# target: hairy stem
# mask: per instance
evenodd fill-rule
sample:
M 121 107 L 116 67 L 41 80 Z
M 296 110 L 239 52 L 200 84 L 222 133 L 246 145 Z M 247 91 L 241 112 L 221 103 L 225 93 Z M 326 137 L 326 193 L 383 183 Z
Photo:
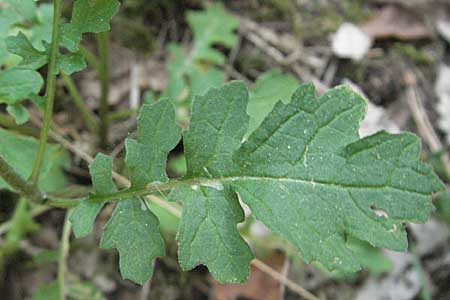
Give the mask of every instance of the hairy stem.
M 41 130 L 38 152 L 37 153 L 34 166 L 29 181 L 35 184 L 38 180 L 43 160 L 47 142 L 48 134 L 51 126 L 54 102 L 55 98 L 56 80 L 56 62 L 59 51 L 59 26 L 61 14 L 61 0 L 53 0 L 54 9 L 51 47 L 50 50 L 49 61 L 47 78 L 45 100 L 45 107 L 43 124 Z
M 77 89 L 75 84 L 70 76 L 62 72 L 61 73 L 62 77 L 74 103 L 80 111 L 83 118 L 86 123 L 87 127 L 93 132 L 98 132 L 99 128 L 98 129 L 98 124 L 96 118 L 86 105 L 85 101 L 82 98 Z
M 60 245 L 58 261 L 58 269 L 57 278 L 59 289 L 59 300 L 66 300 L 66 294 L 65 275 L 67 267 L 66 262 L 69 250 L 70 235 L 71 229 L 71 224 L 69 218 L 71 212 L 69 209 L 66 213 L 62 234 Z
M 108 143 L 108 124 L 109 126 L 108 117 L 109 109 L 108 105 L 109 93 L 109 51 L 108 53 L 109 45 L 109 36 L 108 32 L 98 33 L 97 36 L 98 49 L 100 57 L 99 75 L 101 83 L 101 95 L 99 112 L 100 118 L 100 122 L 99 135 L 101 144 L 104 148 Z
M 2 156 L 0 156 L 0 175 L 12 188 L 16 190 L 26 198 L 35 203 L 39 204 L 44 203 L 45 197 L 33 182 L 28 182 L 21 178 L 17 172 L 13 168 L 13 167 L 8 164 Z

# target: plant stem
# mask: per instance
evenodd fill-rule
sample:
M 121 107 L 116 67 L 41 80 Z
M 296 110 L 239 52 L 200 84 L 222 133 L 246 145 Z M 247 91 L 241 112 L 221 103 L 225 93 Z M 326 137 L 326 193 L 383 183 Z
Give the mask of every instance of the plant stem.
M 138 112 L 138 110 L 136 109 L 125 109 L 115 112 L 113 112 L 108 115 L 108 122 L 112 122 L 119 121 L 123 119 L 126 119 L 130 117 L 135 116 Z
M 74 103 L 80 111 L 88 128 L 93 132 L 98 132 L 99 129 L 97 121 L 95 117 L 86 105 L 84 101 L 78 91 L 75 84 L 70 76 L 66 74 L 61 71 L 61 74 L 64 81 Z
M 57 278 L 59 289 L 59 300 L 66 300 L 65 274 L 67 269 L 66 262 L 69 250 L 70 235 L 71 229 L 71 224 L 69 218 L 71 212 L 72 211 L 68 210 L 65 217 L 62 234 L 60 245 L 58 263 L 58 269 Z
M 0 126 L 9 129 L 13 130 L 25 135 L 32 136 L 36 138 L 39 138 L 40 134 L 39 130 L 37 128 L 31 127 L 24 125 L 17 125 L 13 118 L 6 114 L 2 113 L 0 113 Z
M 99 72 L 100 68 L 100 64 L 98 63 L 98 59 L 95 54 L 94 54 L 88 49 L 81 45 L 79 45 L 79 50 L 80 52 L 84 57 L 89 65 L 98 72 Z
M 0 175 L 12 188 L 16 190 L 26 198 L 35 203 L 39 204 L 44 203 L 45 197 L 33 182 L 28 182 L 21 178 L 17 172 L 6 162 L 2 156 L 0 156 Z
M 100 142 L 104 148 L 108 143 L 108 119 L 109 107 L 108 108 L 109 91 L 109 36 L 108 32 L 97 33 L 97 39 L 98 49 L 100 57 L 99 75 L 101 83 L 101 95 L 99 112 L 100 118 L 100 125 L 99 132 Z
M 54 0 L 53 3 L 54 9 L 51 47 L 48 67 L 45 100 L 46 101 L 45 105 L 44 118 L 40 137 L 39 146 L 34 165 L 29 182 L 36 183 L 38 180 L 44 156 L 48 135 L 52 120 L 53 109 L 55 97 L 56 81 L 56 62 L 59 51 L 59 26 L 61 14 L 61 0 Z

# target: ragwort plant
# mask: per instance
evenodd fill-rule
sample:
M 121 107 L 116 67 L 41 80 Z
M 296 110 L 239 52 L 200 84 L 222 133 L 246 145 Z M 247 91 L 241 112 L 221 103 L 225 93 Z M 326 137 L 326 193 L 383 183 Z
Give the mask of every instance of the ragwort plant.
M 164 241 L 160 233 L 158 217 L 149 208 L 146 196 L 164 194 L 168 200 L 181 203 L 182 212 L 177 235 L 179 264 L 185 271 L 203 264 L 219 282 L 242 282 L 247 279 L 253 253 L 236 226 L 245 219 L 240 201 L 249 206 L 253 215 L 275 233 L 291 243 L 306 262 L 318 261 L 329 270 L 337 269 L 347 273 L 358 271 L 362 263 L 348 242 L 356 239 L 377 247 L 403 251 L 407 248 L 406 222 L 425 222 L 433 210 L 431 195 L 445 188 L 430 167 L 419 160 L 420 140 L 412 133 L 391 134 L 383 131 L 365 138 L 359 138 L 358 129 L 366 110 L 366 100 L 347 86 L 337 86 L 317 98 L 312 84 L 298 85 L 294 78 L 274 72 L 265 75 L 249 91 L 243 82 L 234 81 L 221 85 L 227 78 L 218 66 L 225 64 L 225 56 L 211 46 L 218 44 L 231 48 L 236 42 L 234 32 L 239 23 L 218 5 L 211 5 L 205 13 L 191 12 L 187 20 L 194 32 L 194 46 L 186 53 L 177 45 L 170 45 L 172 57 L 168 64 L 169 83 L 160 100 L 142 105 L 139 112 L 136 138 L 125 141 L 127 167 L 130 186 L 118 188 L 113 179 L 113 158 L 99 153 L 90 166 L 93 192 L 81 198 L 67 199 L 56 196 L 65 187 L 61 169 L 69 163 L 67 155 L 57 146 L 48 143 L 55 97 L 55 83 L 58 75 L 64 80 L 89 129 L 97 133 L 102 141 L 107 144 L 108 120 L 108 39 L 109 21 L 119 9 L 119 2 L 114 0 L 74 0 L 71 19 L 67 21 L 61 19 L 62 0 L 53 0 L 53 7 L 31 1 L 2 1 L 0 56 L 4 67 L 0 74 L 0 103 L 5 103 L 19 124 L 28 118 L 23 101 L 30 98 L 42 110 L 43 120 L 39 142 L 0 128 L 0 187 L 22 195 L 13 220 L 28 220 L 24 232 L 35 225 L 27 211 L 44 206 L 70 208 L 64 232 L 66 247 L 71 224 L 76 237 L 84 237 L 92 232 L 96 217 L 106 203 L 116 202 L 115 210 L 103 230 L 100 248 L 116 248 L 120 256 L 120 270 L 123 277 L 143 285 L 152 274 L 152 259 L 164 255 Z M 99 74 L 103 86 L 99 117 L 86 108 L 69 75 L 86 67 L 86 60 Z M 182 140 L 187 170 L 183 178 L 169 179 L 165 171 L 168 155 Z M 84 33 L 95 33 L 98 41 L 99 60 L 80 44 Z M 182 130 L 177 123 L 176 106 L 192 107 L 188 129 Z M 68 293 L 64 283 L 64 264 L 53 287 L 63 300 Z M 45 65 L 47 69 L 44 97 L 38 96 L 44 81 L 38 71 Z M 20 30 L 23 21 L 33 24 L 28 30 Z

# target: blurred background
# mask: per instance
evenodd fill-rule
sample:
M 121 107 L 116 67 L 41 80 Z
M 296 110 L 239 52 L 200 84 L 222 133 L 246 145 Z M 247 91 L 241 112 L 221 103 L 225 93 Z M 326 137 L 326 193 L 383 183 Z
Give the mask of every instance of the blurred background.
M 450 2 L 446 0 L 244 0 L 226 1 L 124 0 L 118 15 L 113 18 L 110 39 L 110 129 L 108 143 L 101 149 L 115 158 L 116 170 L 123 171 L 124 139 L 135 134 L 137 109 L 142 105 L 163 97 L 175 99 L 178 122 L 186 128 L 189 122 L 189 109 L 192 97 L 229 80 L 243 80 L 250 89 L 250 98 L 263 103 L 261 120 L 279 99 L 286 101 L 300 83 L 313 82 L 319 95 L 333 86 L 347 84 L 365 96 L 370 104 L 360 131 L 362 137 L 383 129 L 391 132 L 410 131 L 419 135 L 423 142 L 422 159 L 431 164 L 444 182 L 450 183 L 449 145 L 450 141 Z M 247 219 L 239 228 L 258 257 L 291 281 L 287 283 L 254 266 L 247 284 L 217 284 L 202 266 L 190 272 L 181 272 L 177 262 L 175 237 L 178 219 L 155 206 L 150 206 L 159 217 L 166 242 L 167 256 L 154 261 L 154 277 L 142 287 L 120 278 L 117 252 L 98 249 L 101 230 L 114 208 L 108 205 L 99 216 L 94 234 L 84 239 L 71 239 L 68 260 L 69 299 L 171 300 L 180 299 L 262 300 L 307 299 L 301 289 L 307 289 L 322 299 L 391 300 L 450 300 L 450 198 L 447 191 L 435 196 L 436 212 L 426 224 L 408 224 L 410 247 L 408 254 L 376 249 L 361 241 L 352 241 L 352 247 L 364 265 L 363 270 L 351 276 L 327 271 L 319 264 L 305 265 L 293 247 L 271 233 L 247 211 Z M 0 190 L 0 299 L 11 300 L 27 299 L 44 300 L 58 299 L 52 292 L 65 213 L 58 209 L 21 210 L 15 195 Z M 90 179 L 84 154 L 93 156 L 99 151 L 97 136 L 91 132 L 73 100 L 78 97 L 66 80 L 58 79 L 54 142 L 68 142 L 57 158 L 62 169 L 54 174 L 50 188 L 69 194 L 89 191 Z M 31 102 L 24 105 L 28 115 L 24 120 L 21 108 L 6 115 L 6 105 L 0 104 L 0 126 L 27 136 L 37 136 L 40 123 L 39 109 Z M 73 84 L 91 111 L 97 115 L 100 95 L 100 82 L 93 68 L 72 75 Z M 52 13 L 49 2 L 39 0 L 35 18 L 28 25 L 30 37 L 48 36 Z M 181 144 L 169 155 L 168 172 L 172 178 L 183 176 L 186 168 Z M 96 54 L 96 40 L 88 34 L 83 46 Z M 64 16 L 70 16 L 71 1 L 65 1 Z M 18 28 L 10 28 L 12 35 Z M 5 7 L 0 0 L 0 10 Z

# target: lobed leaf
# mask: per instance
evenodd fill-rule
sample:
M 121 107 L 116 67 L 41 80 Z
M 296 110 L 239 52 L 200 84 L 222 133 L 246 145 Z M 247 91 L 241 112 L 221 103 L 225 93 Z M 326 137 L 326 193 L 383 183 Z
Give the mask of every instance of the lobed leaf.
M 225 73 L 214 65 L 225 63 L 225 55 L 212 47 L 218 45 L 228 48 L 233 48 L 237 41 L 237 37 L 234 31 L 239 27 L 239 23 L 234 16 L 228 14 L 222 4 L 210 4 L 205 11 L 192 11 L 187 14 L 187 21 L 193 32 L 193 44 L 189 53 L 185 54 L 180 46 L 171 43 L 168 48 L 171 58 L 166 66 L 169 78 L 167 86 L 162 95 L 171 99 L 180 101 L 189 100 L 195 95 L 203 95 L 208 89 L 221 85 L 225 80 Z
M 201 264 L 205 265 L 219 282 L 240 282 L 245 281 L 249 274 L 249 265 L 253 257 L 252 252 L 237 230 L 236 224 L 244 220 L 244 214 L 236 194 L 229 188 L 217 187 L 194 186 L 190 187 L 182 186 L 175 189 L 171 194 L 171 199 L 183 203 L 183 209 L 177 239 L 179 245 L 178 254 L 178 259 L 183 270 L 190 270 Z
M 175 113 L 172 103 L 166 100 L 162 100 L 152 105 L 144 104 L 139 113 L 138 121 L 137 140 L 126 139 L 126 163 L 130 174 L 132 187 L 141 187 L 150 182 L 162 182 L 167 181 L 166 168 L 167 157 L 170 151 L 178 144 L 181 135 L 181 131 L 175 120 Z
M 394 135 L 383 132 L 361 139 L 358 134 L 359 123 L 365 115 L 366 100 L 346 86 L 339 86 L 316 98 L 313 85 L 301 85 L 293 94 L 290 101 L 267 101 L 274 108 L 245 140 L 249 122 L 248 91 L 242 82 L 232 82 L 193 99 L 192 116 L 189 129 L 182 135 L 187 166 L 187 175 L 179 181 L 170 198 L 184 204 L 177 238 L 179 245 L 179 261 L 184 270 L 190 269 L 199 264 L 205 264 L 218 281 L 243 281 L 247 276 L 252 254 L 235 227 L 244 219 L 237 196 L 251 208 L 253 214 L 274 232 L 292 243 L 306 261 L 318 261 L 328 269 L 348 273 L 359 269 L 361 264 L 368 264 L 361 257 L 361 247 L 355 247 L 354 241 L 395 250 L 406 250 L 407 244 L 404 222 L 424 222 L 433 209 L 431 194 L 445 188 L 430 167 L 419 161 L 420 143 L 415 135 L 408 133 Z M 120 202 L 107 226 L 103 246 L 120 248 L 122 273 L 136 282 L 143 282 L 151 272 L 150 266 L 145 264 L 153 257 L 162 253 L 156 219 L 141 200 L 135 198 Z M 167 180 L 163 167 L 168 153 L 178 140 L 179 132 L 176 127 L 173 109 L 167 100 L 144 108 L 140 115 L 137 141 L 129 142 L 127 161 L 135 191 L 143 191 L 159 183 L 156 178 Z M 146 154 L 152 163 L 145 162 Z M 151 224 L 149 229 L 142 224 Z M 146 255 L 139 249 L 146 249 Z
M 236 117 L 237 111 L 229 110 L 230 104 L 241 98 L 241 114 L 247 104 L 246 97 L 240 97 L 242 90 L 238 83 L 231 83 L 206 95 L 207 101 L 201 97 L 195 98 L 190 129 L 184 136 L 188 176 L 198 175 L 201 168 L 207 168 L 209 176 L 238 192 L 245 203 L 249 205 L 253 213 L 272 230 L 287 239 L 297 247 L 306 261 L 319 261 L 329 269 L 339 269 L 349 273 L 358 269 L 360 264 L 346 244 L 347 237 L 352 236 L 378 247 L 384 247 L 396 250 L 405 250 L 407 245 L 406 234 L 402 224 L 407 221 L 424 222 L 433 209 L 430 194 L 443 188 L 442 184 L 429 167 L 418 161 L 420 146 L 418 139 L 412 134 L 393 135 L 383 132 L 361 140 L 358 136 L 358 127 L 366 108 L 365 100 L 346 86 L 334 88 L 316 100 L 313 85 L 302 85 L 294 94 L 289 104 L 278 103 L 262 123 L 229 159 L 230 140 L 239 141 L 245 132 L 238 133 L 206 123 L 213 114 L 218 124 L 226 124 Z M 217 106 L 199 105 L 217 99 L 219 95 L 229 100 L 218 110 Z M 212 141 L 212 149 L 222 149 L 216 152 L 203 150 L 202 146 L 209 150 L 206 140 Z M 196 130 L 200 126 L 211 126 L 216 130 Z M 242 117 L 238 124 L 245 128 L 246 121 Z M 216 146 L 215 141 L 229 141 Z M 209 160 L 196 159 L 209 155 Z M 238 164 L 238 169 L 228 167 Z
M 77 0 L 74 4 L 70 23 L 61 25 L 61 34 L 60 45 L 72 52 L 77 52 L 80 41 L 81 43 L 82 34 L 87 33 L 97 33 L 109 31 L 110 27 L 109 23 L 113 16 L 118 12 L 120 4 L 117 0 Z
M 103 154 L 98 154 L 95 159 L 89 167 L 91 176 L 93 182 L 94 194 L 97 195 L 107 195 L 115 192 L 116 188 L 112 179 L 112 167 L 113 163 L 111 158 Z M 92 232 L 93 227 L 96 217 L 100 211 L 104 204 L 105 203 L 97 203 L 86 201 L 84 201 L 74 209 L 70 217 L 70 220 L 73 226 L 73 230 L 76 237 L 82 237 L 86 236 Z

